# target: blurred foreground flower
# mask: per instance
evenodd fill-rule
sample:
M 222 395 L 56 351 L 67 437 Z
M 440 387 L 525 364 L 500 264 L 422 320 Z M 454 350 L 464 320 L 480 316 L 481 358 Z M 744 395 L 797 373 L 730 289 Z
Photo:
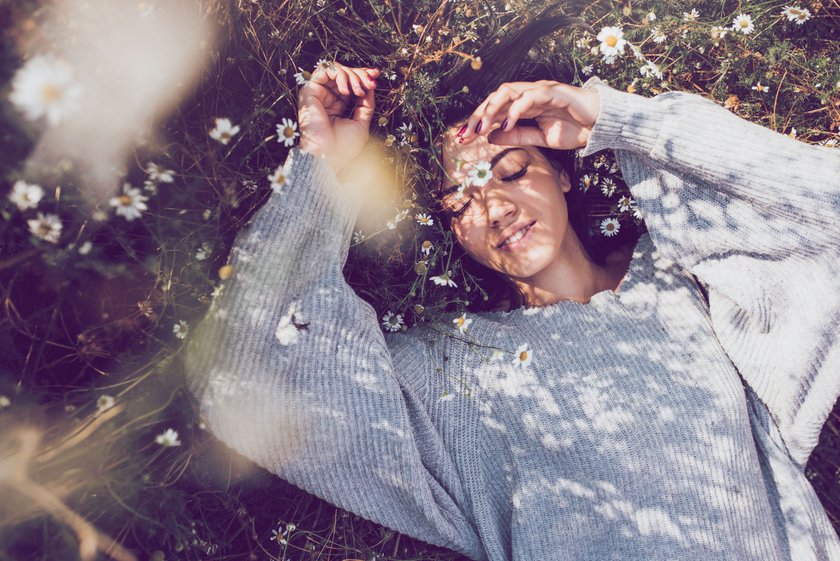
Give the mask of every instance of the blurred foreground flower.
M 60 124 L 68 114 L 77 108 L 82 89 L 74 80 L 73 68 L 68 64 L 49 55 L 38 55 L 31 59 L 17 71 L 12 82 L 12 91 L 9 99 L 26 118 L 33 121 L 45 116 L 49 125 L 54 126 Z
M 18 180 L 14 185 L 8 197 L 10 201 L 16 205 L 20 211 L 24 211 L 28 209 L 36 208 L 38 204 L 43 197 L 44 191 L 39 185 L 26 183 L 24 180 Z
M 123 184 L 123 194 L 119 196 L 111 198 L 108 205 L 115 207 L 116 214 L 121 215 L 128 221 L 142 217 L 142 212 L 148 208 L 145 202 L 149 198 L 142 194 L 139 188 L 134 188 L 128 183 Z
M 470 171 L 468 175 L 469 183 L 477 187 L 481 187 L 485 185 L 493 178 L 493 174 L 490 163 L 486 161 L 479 161 Z
M 100 396 L 97 400 L 96 404 L 97 406 L 96 414 L 99 415 L 112 408 L 115 403 L 115 399 L 111 396 L 106 394 Z
M 0 395 L 0 410 L 1 410 L 10 406 L 11 405 L 11 401 L 8 397 L 4 395 Z
M 279 165 L 272 174 L 268 176 L 272 190 L 276 193 L 280 193 L 282 189 L 286 184 L 287 178 L 285 167 L 284 165 Z
M 209 136 L 224 145 L 228 144 L 234 135 L 235 135 L 240 131 L 240 127 L 238 125 L 234 126 L 229 118 L 216 118 L 214 128 L 209 132 Z
M 31 233 L 37 237 L 51 243 L 58 243 L 63 227 L 60 218 L 54 214 L 45 214 L 38 212 L 37 218 L 26 220 Z
M 177 338 L 182 340 L 186 338 L 188 334 L 189 330 L 189 326 L 187 322 L 183 320 L 179 320 L 179 322 L 173 325 L 173 332 Z
M 179 438 L 178 432 L 168 427 L 164 432 L 156 436 L 155 441 L 158 444 L 164 447 L 176 447 L 181 445 Z
M 173 183 L 175 172 L 172 170 L 165 169 L 152 162 L 148 162 L 146 166 L 145 170 L 150 180 L 152 181 L 164 183 Z

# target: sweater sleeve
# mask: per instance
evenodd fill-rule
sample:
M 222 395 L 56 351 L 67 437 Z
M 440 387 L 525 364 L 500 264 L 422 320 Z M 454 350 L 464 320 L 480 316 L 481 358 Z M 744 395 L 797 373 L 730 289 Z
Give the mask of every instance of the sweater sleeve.
M 779 429 L 790 456 L 803 468 L 819 437 L 820 431 L 840 393 L 840 340 L 836 326 L 840 320 L 840 264 L 840 151 L 808 145 L 744 120 L 711 101 L 694 94 L 673 92 L 647 98 L 614 90 L 595 78 L 584 86 L 597 89 L 601 99 L 600 113 L 583 155 L 607 148 L 614 149 L 626 182 L 638 204 L 657 249 L 695 275 L 709 289 L 710 319 L 720 342 L 743 378 L 761 399 Z
M 233 275 L 223 286 L 202 322 L 194 329 L 184 353 L 187 384 L 209 429 L 234 450 L 297 486 L 358 515 L 424 541 L 455 550 L 477 559 L 482 556 L 478 537 L 462 507 L 465 497 L 457 473 L 417 396 L 401 380 L 433 375 L 423 339 L 405 333 L 393 344 L 400 356 L 397 369 L 372 307 L 356 295 L 341 275 L 360 202 L 347 185 L 340 185 L 326 163 L 305 152 L 293 148 L 286 163 L 287 184 L 257 211 L 250 225 L 238 236 L 232 251 Z

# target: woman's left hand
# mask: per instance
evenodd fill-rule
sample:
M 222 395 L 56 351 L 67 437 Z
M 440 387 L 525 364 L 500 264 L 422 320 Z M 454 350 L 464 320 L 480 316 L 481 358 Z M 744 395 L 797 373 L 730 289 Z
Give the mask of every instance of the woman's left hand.
M 484 100 L 469 118 L 459 140 L 463 144 L 469 144 L 479 136 L 487 136 L 490 143 L 499 145 L 540 146 L 556 149 L 576 149 L 586 145 L 589 135 L 597 120 L 600 107 L 600 96 L 595 90 L 585 89 L 554 81 L 544 80 L 535 82 L 514 82 L 504 83 Z M 517 126 L 519 119 L 535 119 L 538 127 Z

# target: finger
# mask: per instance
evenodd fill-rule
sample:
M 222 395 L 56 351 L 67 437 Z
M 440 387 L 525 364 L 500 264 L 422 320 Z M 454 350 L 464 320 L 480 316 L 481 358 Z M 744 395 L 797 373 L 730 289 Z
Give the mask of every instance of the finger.
M 537 117 L 543 113 L 550 105 L 553 99 L 550 88 L 546 86 L 542 86 L 527 91 L 518 99 L 510 104 L 507 110 L 507 124 L 504 130 L 511 130 L 521 118 L 532 118 Z
M 533 146 L 548 147 L 541 129 L 536 127 L 520 126 L 506 131 L 496 130 L 488 135 L 488 142 L 495 145 L 514 146 Z
M 357 106 L 354 111 L 353 120 L 356 121 L 365 126 L 368 130 L 375 110 L 375 89 L 370 89 L 366 92 L 365 96 L 360 99 Z
M 376 80 L 375 78 L 378 74 L 378 70 L 376 74 L 372 73 L 371 69 L 353 68 L 352 67 L 351 71 L 360 78 L 362 82 L 367 89 L 374 89 L 376 86 Z
M 331 71 L 333 74 L 333 78 L 335 81 L 338 89 L 341 94 L 347 96 L 351 95 L 350 87 L 348 82 L 348 78 L 345 72 L 338 68 Z
M 512 99 L 516 98 L 521 95 L 523 91 L 534 86 L 534 83 L 524 82 L 514 82 L 503 84 L 494 92 L 489 95 L 476 109 L 468 119 L 466 125 L 466 129 L 463 135 L 459 135 L 466 141 L 472 140 L 475 135 L 489 133 L 492 124 L 496 114 Z M 491 118 L 483 119 L 487 114 L 488 110 L 492 112 Z
M 476 128 L 480 131 L 476 134 L 489 134 L 494 124 L 504 116 L 506 108 L 514 101 L 521 97 L 522 93 L 504 83 L 499 89 L 488 97 L 487 102 L 480 117 L 479 124 Z
M 358 74 L 353 71 L 353 69 L 345 68 L 341 70 L 347 75 L 349 83 L 352 88 L 354 94 L 358 97 L 363 97 L 366 92 L 366 88 Z

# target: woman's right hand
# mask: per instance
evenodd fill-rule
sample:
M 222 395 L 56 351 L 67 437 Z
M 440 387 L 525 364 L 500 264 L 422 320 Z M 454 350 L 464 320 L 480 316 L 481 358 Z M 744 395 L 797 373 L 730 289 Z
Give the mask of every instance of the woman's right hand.
M 375 80 L 380 73 L 379 69 L 361 68 L 350 68 L 334 61 L 328 69 L 318 68 L 300 89 L 298 96 L 298 120 L 301 134 L 300 149 L 326 159 L 332 169 L 337 173 L 360 153 L 369 139 L 369 128 L 375 106 L 374 98 Z M 346 110 L 354 95 L 357 99 L 351 118 L 344 118 Z

